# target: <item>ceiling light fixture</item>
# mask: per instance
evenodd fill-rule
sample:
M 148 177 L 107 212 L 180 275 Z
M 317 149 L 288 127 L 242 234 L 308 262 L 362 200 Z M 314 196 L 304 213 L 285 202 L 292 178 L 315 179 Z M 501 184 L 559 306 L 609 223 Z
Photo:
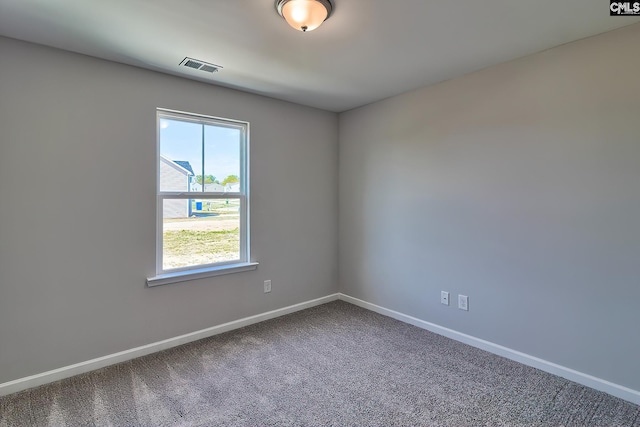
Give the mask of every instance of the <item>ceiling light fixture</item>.
M 320 26 L 324 21 L 330 17 L 333 10 L 333 4 L 331 0 L 276 0 L 276 8 L 279 14 L 286 20 L 289 25 L 299 31 L 305 32 L 314 30 Z

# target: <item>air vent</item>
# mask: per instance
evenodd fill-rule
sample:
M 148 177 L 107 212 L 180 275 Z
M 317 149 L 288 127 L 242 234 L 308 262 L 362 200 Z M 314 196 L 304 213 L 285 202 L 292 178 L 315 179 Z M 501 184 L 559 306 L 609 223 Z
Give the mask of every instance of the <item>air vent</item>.
M 202 63 L 191 60 L 187 60 L 184 64 L 184 66 L 196 69 L 198 69 L 203 65 Z
M 222 67 L 218 65 L 213 64 L 187 57 L 185 57 L 179 65 L 182 66 L 210 73 L 214 73 L 219 71 Z
M 201 69 L 200 67 L 199 69 L 202 71 L 213 73 L 218 71 L 219 67 L 210 65 L 202 65 Z

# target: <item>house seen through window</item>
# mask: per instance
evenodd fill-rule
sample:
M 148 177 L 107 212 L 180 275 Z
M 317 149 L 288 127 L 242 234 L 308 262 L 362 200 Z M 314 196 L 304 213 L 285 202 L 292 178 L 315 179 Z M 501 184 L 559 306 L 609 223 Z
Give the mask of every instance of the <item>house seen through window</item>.
M 248 123 L 158 109 L 158 201 L 157 274 L 184 271 L 247 262 L 249 257 L 247 213 L 248 209 L 247 154 Z

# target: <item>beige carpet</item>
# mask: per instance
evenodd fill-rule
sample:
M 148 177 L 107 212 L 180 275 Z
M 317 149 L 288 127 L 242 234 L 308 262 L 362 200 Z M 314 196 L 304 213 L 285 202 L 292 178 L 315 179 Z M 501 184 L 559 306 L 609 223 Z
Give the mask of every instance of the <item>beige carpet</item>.
M 0 398 L 0 427 L 21 426 L 364 426 L 468 426 L 491 425 L 640 426 L 640 407 L 560 378 L 351 305 L 337 301 L 166 351 L 16 394 Z

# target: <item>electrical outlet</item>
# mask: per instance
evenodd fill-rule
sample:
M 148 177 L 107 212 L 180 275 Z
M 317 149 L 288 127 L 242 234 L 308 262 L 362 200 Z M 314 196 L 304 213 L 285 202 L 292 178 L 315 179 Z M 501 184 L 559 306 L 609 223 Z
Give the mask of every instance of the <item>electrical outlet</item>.
M 458 295 L 458 308 L 465 311 L 468 311 L 468 296 L 462 295 Z
M 443 291 L 441 291 L 441 303 L 448 306 L 449 304 L 449 292 Z
M 271 280 L 265 280 L 264 283 L 264 293 L 270 293 L 271 291 Z

